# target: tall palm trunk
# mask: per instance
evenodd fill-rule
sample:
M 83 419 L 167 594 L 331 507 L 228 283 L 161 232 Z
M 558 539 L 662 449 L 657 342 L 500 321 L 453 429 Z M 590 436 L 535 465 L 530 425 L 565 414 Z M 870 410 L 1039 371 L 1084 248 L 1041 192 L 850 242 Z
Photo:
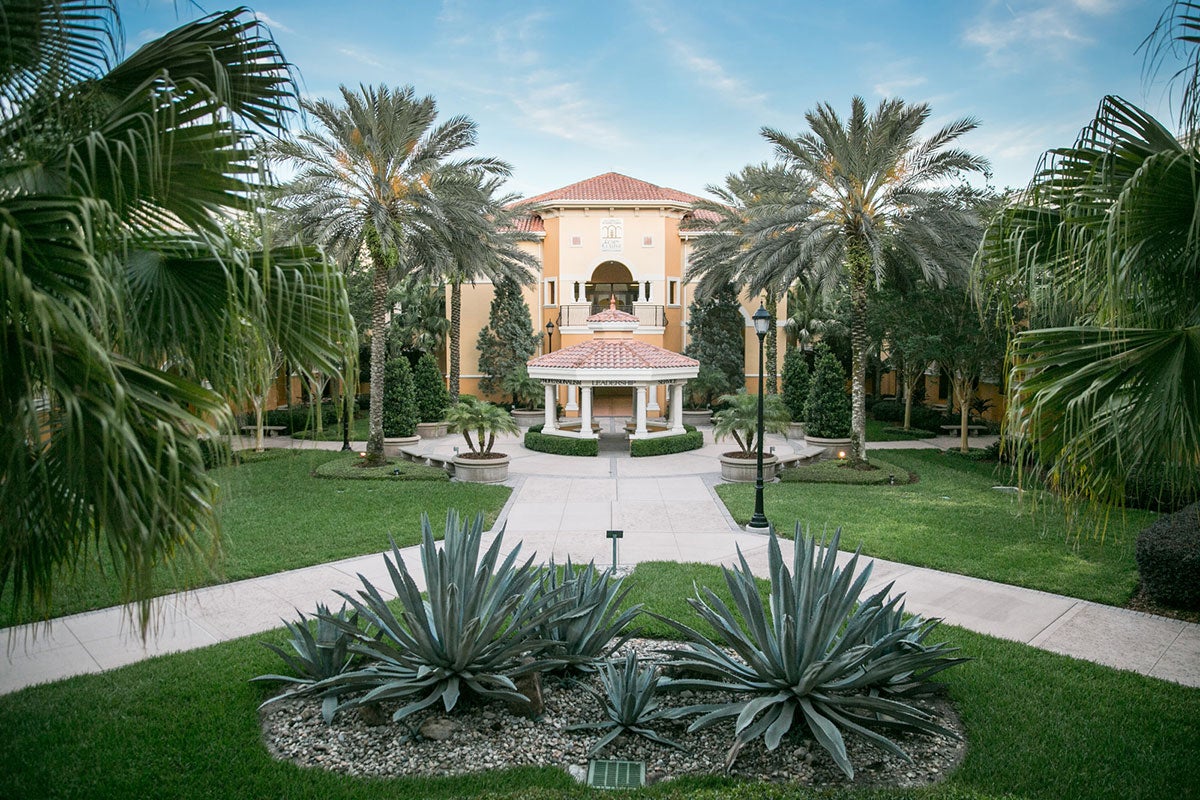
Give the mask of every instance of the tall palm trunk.
M 852 395 L 850 459 L 852 463 L 866 462 L 865 421 L 865 386 L 868 344 L 867 319 L 867 299 L 870 270 L 870 253 L 865 242 L 852 233 L 847 244 L 846 256 L 847 270 L 850 278 L 852 365 L 851 370 Z
M 448 369 L 449 390 L 451 405 L 459 402 L 460 387 L 461 309 L 461 283 L 458 279 L 451 281 L 451 295 L 450 328 L 449 335 L 450 349 Z
M 385 464 L 383 448 L 383 399 L 384 395 L 387 321 L 387 297 L 390 286 L 387 260 L 376 237 L 368 237 L 368 248 L 374 265 L 372 295 L 372 330 L 370 356 L 369 434 L 366 453 L 367 463 L 374 466 Z

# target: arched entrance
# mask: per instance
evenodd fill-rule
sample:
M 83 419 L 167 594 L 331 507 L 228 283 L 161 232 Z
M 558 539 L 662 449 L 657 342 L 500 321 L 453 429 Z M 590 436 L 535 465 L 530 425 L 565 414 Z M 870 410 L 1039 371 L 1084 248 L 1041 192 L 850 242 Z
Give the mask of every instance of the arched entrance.
M 632 311 L 632 304 L 639 297 L 638 288 L 628 267 L 618 261 L 610 260 L 601 263 L 594 270 L 590 279 L 585 285 L 585 296 L 592 304 L 591 313 L 597 313 L 610 307 L 610 298 L 615 298 L 616 308 L 628 313 Z

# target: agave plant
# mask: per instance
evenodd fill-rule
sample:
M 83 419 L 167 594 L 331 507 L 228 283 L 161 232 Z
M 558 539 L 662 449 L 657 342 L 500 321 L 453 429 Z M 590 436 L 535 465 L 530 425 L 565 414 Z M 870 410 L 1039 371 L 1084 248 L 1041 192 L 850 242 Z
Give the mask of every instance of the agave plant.
M 291 635 L 290 644 L 293 654 L 273 643 L 263 642 L 264 646 L 277 654 L 295 674 L 291 675 L 268 674 L 255 677 L 252 681 L 280 681 L 295 684 L 297 688 L 270 699 L 263 706 L 290 697 L 318 693 L 318 684 L 348 671 L 357 656 L 349 650 L 349 643 L 359 635 L 358 614 L 347 610 L 345 604 L 334 614 L 323 604 L 317 604 L 315 637 L 310 627 L 308 617 L 301 612 L 298 622 L 283 621 Z M 322 712 L 326 722 L 331 722 L 337 705 L 337 695 L 329 694 L 323 698 Z
M 427 515 L 422 515 L 421 558 L 429 600 L 424 599 L 393 541 L 391 558 L 384 557 L 400 609 L 397 615 L 376 587 L 365 577 L 357 597 L 340 593 L 377 632 L 373 639 L 359 635 L 350 649 L 368 658 L 368 666 L 321 681 L 314 689 L 337 695 L 364 693 L 339 707 L 361 706 L 388 700 L 407 701 L 392 716 L 394 722 L 440 702 L 447 712 L 454 709 L 464 689 L 482 697 L 522 703 L 530 700 L 518 691 L 512 678 L 522 674 L 550 669 L 559 663 L 541 656 L 548 643 L 537 636 L 539 629 L 559 610 L 556 592 L 543 592 L 540 572 L 529 559 L 518 565 L 519 545 L 501 561 L 502 531 L 480 559 L 483 519 L 481 513 L 469 524 L 452 509 L 447 514 L 443 549 L 437 548 Z
M 897 699 L 932 688 L 928 681 L 933 674 L 965 659 L 949 658 L 946 644 L 926 645 L 925 640 L 938 622 L 904 617 L 901 597 L 887 599 L 892 584 L 863 601 L 858 600 L 871 575 L 871 562 L 858 571 L 857 551 L 843 570 L 836 565 L 840 528 L 827 546 L 805 535 L 798 524 L 792 570 L 785 565 L 774 531 L 769 540 L 770 598 L 765 606 L 750 568 L 739 549 L 739 567 L 722 569 L 733 600 L 733 609 L 706 587 L 688 602 L 716 632 L 715 641 L 679 622 L 659 617 L 689 639 L 686 649 L 668 652 L 672 664 L 695 676 L 664 681 L 664 688 L 730 691 L 734 696 L 729 701 L 686 706 L 671 713 L 677 717 L 700 714 L 688 731 L 700 730 L 728 718 L 735 721 L 735 738 L 725 761 L 728 771 L 744 745 L 762 736 L 768 749 L 775 749 L 794 725 L 803 724 L 849 778 L 855 774 L 847 756 L 842 730 L 855 732 L 882 749 L 909 760 L 904 750 L 873 728 L 955 736 L 926 713 Z
M 556 596 L 562 601 L 561 610 L 545 622 L 538 634 L 542 638 L 556 642 L 547 652 L 565 662 L 567 666 L 583 671 L 592 671 L 596 662 L 608 656 L 636 633 L 628 627 L 641 611 L 642 603 L 622 610 L 621 605 L 629 591 L 629 587 L 622 588 L 624 577 L 617 577 L 609 570 L 598 570 L 592 561 L 585 567 L 576 567 L 569 558 L 564 568 L 558 568 L 552 558 L 543 577 L 543 591 L 548 596 Z
M 604 691 L 602 695 L 584 684 L 584 688 L 600 701 L 608 718 L 599 722 L 571 725 L 566 730 L 602 730 L 607 731 L 592 748 L 587 757 L 592 757 L 623 733 L 631 733 L 682 750 L 683 746 L 652 731 L 646 725 L 656 720 L 667 718 L 669 712 L 659 709 L 656 694 L 660 682 L 655 665 L 639 665 L 637 653 L 630 651 L 621 666 L 606 661 L 598 672 Z

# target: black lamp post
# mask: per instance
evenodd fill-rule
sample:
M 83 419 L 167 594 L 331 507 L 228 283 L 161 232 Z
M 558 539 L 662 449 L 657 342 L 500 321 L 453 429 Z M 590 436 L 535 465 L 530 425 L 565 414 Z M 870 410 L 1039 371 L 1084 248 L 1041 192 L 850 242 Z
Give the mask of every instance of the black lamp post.
M 747 526 L 750 530 L 763 531 L 768 530 L 770 526 L 764 512 L 764 475 L 763 452 L 764 426 L 764 339 L 769 328 L 771 317 L 760 301 L 760 308 L 751 316 L 759 344 L 759 375 L 758 398 L 757 443 L 757 462 L 755 500 L 755 509 L 752 517 Z
M 343 366 L 342 386 L 343 414 L 342 424 L 343 432 L 343 444 L 341 449 L 343 452 L 351 450 L 349 438 L 349 428 L 350 408 L 348 391 L 348 387 L 345 374 L 346 370 L 346 364 L 344 361 Z
M 555 326 L 553 321 L 548 321 L 545 327 L 547 339 L 547 352 L 551 352 L 552 348 L 552 338 Z

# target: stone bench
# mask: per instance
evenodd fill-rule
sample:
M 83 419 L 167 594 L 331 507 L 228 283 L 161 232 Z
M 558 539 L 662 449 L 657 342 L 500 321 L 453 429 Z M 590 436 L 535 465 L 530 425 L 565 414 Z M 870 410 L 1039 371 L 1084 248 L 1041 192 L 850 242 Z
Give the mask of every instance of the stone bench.
M 263 425 L 262 429 L 265 436 L 283 435 L 287 429 L 286 426 L 276 425 Z M 251 436 L 255 434 L 258 426 L 252 425 L 242 425 L 241 430 L 242 434 Z
M 957 435 L 961 432 L 962 426 L 960 425 L 941 425 L 941 429 L 952 435 Z M 986 431 L 986 426 L 980 425 L 967 425 L 968 435 L 977 435 Z

